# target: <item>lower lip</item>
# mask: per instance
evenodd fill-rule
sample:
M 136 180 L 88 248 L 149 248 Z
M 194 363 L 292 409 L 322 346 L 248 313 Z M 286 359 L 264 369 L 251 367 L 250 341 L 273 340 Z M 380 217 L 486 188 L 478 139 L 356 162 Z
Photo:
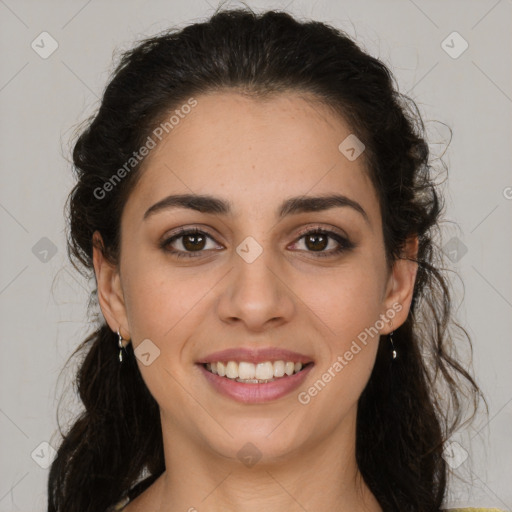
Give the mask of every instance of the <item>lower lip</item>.
M 242 383 L 225 377 L 221 377 L 208 371 L 202 364 L 198 364 L 209 383 L 220 393 L 242 403 L 262 403 L 278 399 L 290 393 L 301 385 L 314 365 L 310 364 L 299 372 L 290 376 L 278 378 L 272 382 L 264 383 Z

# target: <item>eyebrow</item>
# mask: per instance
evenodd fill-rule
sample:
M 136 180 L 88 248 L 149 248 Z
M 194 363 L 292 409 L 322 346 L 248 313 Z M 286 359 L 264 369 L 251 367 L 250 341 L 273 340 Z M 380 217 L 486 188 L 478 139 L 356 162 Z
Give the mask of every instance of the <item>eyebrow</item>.
M 371 226 L 367 213 L 359 203 L 343 195 L 337 194 L 332 195 L 316 196 L 299 196 L 286 199 L 281 205 L 277 213 L 278 218 L 281 219 L 289 215 L 310 212 L 324 211 L 337 207 L 349 207 L 360 213 L 368 224 Z M 178 195 L 170 195 L 164 198 L 153 205 L 144 213 L 143 220 L 161 211 L 174 208 L 183 208 L 209 214 L 226 215 L 232 215 L 232 202 L 208 195 L 184 194 Z

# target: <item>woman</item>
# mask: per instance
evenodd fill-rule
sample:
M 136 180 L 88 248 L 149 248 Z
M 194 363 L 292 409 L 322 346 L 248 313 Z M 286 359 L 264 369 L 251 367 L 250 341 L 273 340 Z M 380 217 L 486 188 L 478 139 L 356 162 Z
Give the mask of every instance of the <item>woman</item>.
M 449 352 L 453 335 L 448 282 L 440 270 L 443 261 L 434 240 L 443 206 L 432 175 L 422 122 L 415 105 L 396 91 L 389 70 L 340 31 L 318 22 L 299 22 L 283 12 L 219 11 L 208 21 L 147 39 L 125 54 L 103 96 L 100 110 L 79 138 L 72 153 L 78 181 L 69 198 L 69 251 L 75 265 L 95 274 L 98 301 L 104 321 L 79 347 L 86 354 L 76 379 L 85 410 L 65 436 L 49 476 L 49 511 L 257 511 L 439 511 L 445 494 L 448 467 L 443 457 L 443 445 L 460 423 L 462 382 L 467 385 L 467 396 L 476 405 L 480 388 Z

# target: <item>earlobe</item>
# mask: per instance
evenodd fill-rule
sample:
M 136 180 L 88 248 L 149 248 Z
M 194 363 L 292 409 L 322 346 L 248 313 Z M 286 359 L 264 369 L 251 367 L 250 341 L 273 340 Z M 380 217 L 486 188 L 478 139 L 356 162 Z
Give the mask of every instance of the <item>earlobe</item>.
M 393 267 L 388 283 L 387 294 L 384 302 L 386 309 L 384 313 L 387 317 L 386 311 L 392 310 L 394 311 L 392 323 L 387 323 L 381 334 L 387 334 L 404 323 L 408 316 L 412 300 L 416 279 L 418 267 L 417 259 L 418 249 L 418 237 L 415 235 L 408 238 L 404 247 L 401 258 L 395 261 Z
M 98 300 L 101 310 L 106 321 L 114 333 L 119 329 L 125 339 L 129 338 L 129 334 L 127 328 L 128 324 L 124 299 L 118 268 L 107 260 L 104 255 L 104 244 L 100 233 L 96 230 L 93 234 L 93 262 L 97 285 L 97 292 Z

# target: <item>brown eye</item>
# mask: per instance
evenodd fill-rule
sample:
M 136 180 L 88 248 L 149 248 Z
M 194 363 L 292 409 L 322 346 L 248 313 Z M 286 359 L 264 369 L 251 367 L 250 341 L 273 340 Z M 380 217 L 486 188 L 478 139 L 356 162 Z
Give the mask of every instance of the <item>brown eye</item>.
M 309 234 L 304 237 L 306 246 L 313 251 L 323 251 L 328 245 L 329 237 L 324 234 L 320 233 L 316 233 L 312 234 Z
M 205 244 L 206 238 L 201 234 L 197 234 L 193 234 L 181 235 L 183 245 L 187 250 L 194 251 L 203 249 Z
M 334 232 L 318 228 L 312 230 L 302 233 L 298 241 L 304 239 L 304 244 L 306 248 L 306 252 L 316 253 L 317 256 L 322 257 L 334 256 L 352 249 L 356 246 L 346 238 Z M 330 241 L 334 241 L 334 248 L 330 250 L 326 251 L 326 248 L 330 246 Z
M 203 251 L 207 249 L 206 247 L 208 240 L 215 240 L 210 235 L 196 228 L 187 230 L 183 229 L 176 234 L 164 240 L 160 245 L 163 250 L 170 253 L 179 258 L 184 257 L 195 257 L 200 256 Z M 173 247 L 173 245 L 178 245 L 178 247 Z

